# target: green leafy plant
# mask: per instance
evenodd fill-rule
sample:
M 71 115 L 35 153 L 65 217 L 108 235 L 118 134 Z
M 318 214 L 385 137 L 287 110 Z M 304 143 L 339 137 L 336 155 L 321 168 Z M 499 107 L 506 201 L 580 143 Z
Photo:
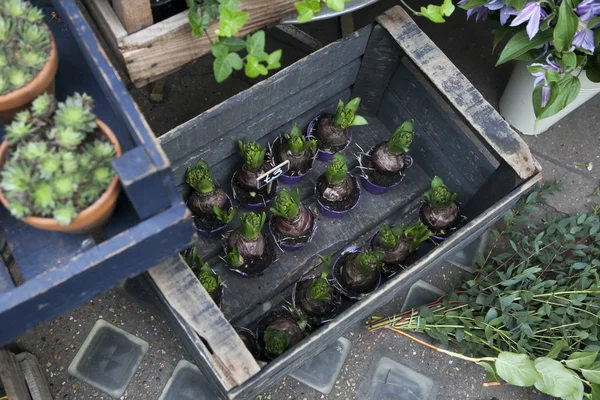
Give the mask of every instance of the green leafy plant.
M 272 356 L 278 356 L 282 354 L 287 348 L 291 342 L 291 335 L 288 333 L 282 333 L 275 331 L 265 331 L 264 334 L 265 350 Z
M 51 46 L 50 32 L 43 23 L 43 14 L 40 9 L 23 0 L 0 0 L 0 96 L 16 90 L 26 85 L 37 76 L 48 60 Z
M 335 127 L 341 130 L 352 126 L 367 125 L 368 123 L 365 118 L 356 114 L 360 103 L 360 98 L 357 97 L 349 101 L 345 106 L 342 100 L 340 99 L 337 106 L 333 122 L 334 122 Z
M 456 200 L 456 193 L 452 193 L 446 185 L 444 185 L 443 181 L 440 177 L 435 176 L 432 181 L 431 185 L 431 189 L 427 191 L 424 195 L 426 200 L 432 207 L 437 209 L 446 207 Z
M 237 208 L 233 207 L 227 210 L 218 208 L 217 206 L 213 205 L 212 209 L 214 213 L 218 220 L 225 224 L 227 224 L 232 221 L 235 216 L 237 213 Z
M 435 340 L 443 344 L 454 343 L 461 352 L 484 356 L 477 359 L 430 345 L 436 351 L 477 363 L 485 368 L 491 380 L 502 379 L 517 386 L 534 386 L 543 393 L 566 399 L 596 398 L 600 382 L 600 364 L 597 360 L 599 323 L 597 314 L 600 297 L 600 279 L 597 268 L 600 264 L 597 255 L 600 251 L 600 218 L 592 213 L 569 216 L 559 214 L 550 216 L 538 227 L 529 220 L 528 215 L 539 211 L 535 204 L 543 201 L 542 194 L 557 187 L 551 184 L 533 192 L 521 199 L 515 208 L 505 214 L 504 227 L 490 232 L 493 242 L 488 252 L 476 256 L 476 272 L 464 281 L 461 288 L 419 309 L 395 315 L 393 320 L 386 317 L 372 317 L 367 323 L 370 329 L 386 328 L 420 342 L 405 331 L 426 333 Z M 528 228 L 524 231 L 517 228 L 524 226 Z
M 199 193 L 208 193 L 212 192 L 214 188 L 211 171 L 208 165 L 204 159 L 200 159 L 194 167 L 190 167 L 186 172 L 186 182 L 195 190 Z
M 396 155 L 408 152 L 410 146 L 414 138 L 414 120 L 410 120 L 406 121 L 398 127 L 386 144 L 387 150 L 390 154 Z
M 236 245 L 233 249 L 226 254 L 226 261 L 230 266 L 235 267 L 241 266 L 244 262 L 243 258 L 241 256 L 239 249 Z
M 245 161 L 245 164 L 248 168 L 256 170 L 260 168 L 264 162 L 264 160 L 266 153 L 266 149 L 262 149 L 257 143 L 253 141 L 249 141 L 245 143 L 239 141 L 240 150 Z
M 309 293 L 312 300 L 321 301 L 325 301 L 329 302 L 331 299 L 331 288 L 329 282 L 327 278 L 331 270 L 332 266 L 332 256 L 328 255 L 327 257 L 318 256 L 325 267 L 323 271 L 320 276 L 313 278 Z
M 266 220 L 266 212 L 257 213 L 249 212 L 244 214 L 240 217 L 241 227 L 241 233 L 244 238 L 249 240 L 253 240 L 257 238 L 261 231 L 263 227 Z
M 395 249 L 398 245 L 398 243 L 404 230 L 404 224 L 393 226 L 391 229 L 387 224 L 383 224 L 380 229 L 378 235 L 379 241 L 382 247 L 386 249 Z
M 409 246 L 409 253 L 415 251 L 419 246 L 422 243 L 429 239 L 433 234 L 427 226 L 423 222 L 419 221 L 408 228 L 404 231 L 404 236 L 411 239 Z
M 115 156 L 115 146 L 103 135 L 98 135 L 93 112 L 93 100 L 87 95 L 76 94 L 62 103 L 57 104 L 52 96 L 44 94 L 34 100 L 29 110 L 18 113 L 12 123 L 6 127 L 6 138 L 11 146 L 9 157 L 2 167 L 0 184 L 9 203 L 8 207 L 11 214 L 17 218 L 23 218 L 30 215 L 53 218 L 61 225 L 69 225 L 74 218 L 98 199 L 107 189 L 115 174 L 111 164 Z
M 340 153 L 336 153 L 330 163 L 327 167 L 325 173 L 326 178 L 329 183 L 335 185 L 344 182 L 347 176 L 348 172 L 347 167 L 344 156 Z
M 205 289 L 208 293 L 212 293 L 216 291 L 221 285 L 221 281 L 219 276 L 210 268 L 209 264 L 204 261 L 197 253 L 196 247 L 193 247 L 188 257 L 186 257 L 186 263 L 191 267 L 195 266 L 198 270 L 197 272 L 197 276 L 200 282 Z
M 298 125 L 295 123 L 289 135 L 287 132 L 284 136 L 288 141 L 288 146 L 289 150 L 292 154 L 297 155 L 303 154 L 308 151 L 315 153 L 317 145 L 317 141 L 313 139 L 309 140 L 303 135 Z
M 300 211 L 300 207 L 301 203 L 298 189 L 290 191 L 284 189 L 276 196 L 274 203 L 275 207 L 271 207 L 270 210 L 272 214 L 288 219 L 292 219 L 296 217 Z
M 358 269 L 364 273 L 368 273 L 376 270 L 384 266 L 383 260 L 385 255 L 385 253 L 381 251 L 376 251 L 372 252 L 364 252 L 360 254 L 357 258 L 357 265 Z

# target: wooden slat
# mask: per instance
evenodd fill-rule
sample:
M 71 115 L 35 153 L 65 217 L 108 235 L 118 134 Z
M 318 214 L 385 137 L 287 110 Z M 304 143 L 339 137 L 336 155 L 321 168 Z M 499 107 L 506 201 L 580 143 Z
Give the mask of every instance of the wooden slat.
M 27 385 L 19 365 L 14 355 L 10 352 L 0 348 L 0 378 L 7 396 L 11 400 L 31 400 L 31 397 L 27 388 Z
M 431 40 L 420 29 L 400 6 L 395 6 L 376 19 L 386 28 L 398 43 L 402 49 L 437 88 L 459 111 L 470 124 L 513 169 L 524 179 L 534 175 L 539 169 L 527 145 L 499 114 L 484 98 Z
M 126 31 L 130 34 L 138 31 L 141 29 L 153 24 L 153 18 L 149 0 L 112 0 L 112 5 L 115 13 L 121 22 Z
M 294 25 L 285 25 L 277 25 L 269 28 L 268 33 L 269 37 L 273 37 L 277 40 L 305 52 L 309 54 L 314 52 L 324 47 L 323 43 Z
M 356 82 L 353 90 L 352 97 L 361 97 L 361 100 L 359 112 L 363 115 L 376 115 L 384 92 L 387 88 L 387 83 L 400 62 L 402 52 L 388 32 L 383 27 L 376 25 L 373 30 L 368 42 Z
M 120 41 L 128 35 L 126 30 L 110 5 L 107 0 L 82 0 L 87 9 L 107 43 L 112 54 L 119 63 L 121 68 L 125 68 L 124 60 L 119 48 Z
M 4 258 L 4 251 L 7 244 L 3 233 L 0 233 L 0 293 L 8 290 L 14 287 L 14 283 L 9 271 L 5 263 Z
M 260 368 L 235 331 L 228 322 L 181 256 L 177 256 L 175 261 L 150 269 L 149 273 L 152 278 L 173 309 L 182 316 L 185 321 L 209 344 L 215 355 L 223 364 L 230 374 L 236 384 L 241 384 L 258 372 Z M 195 299 L 193 303 L 188 300 L 191 298 Z
M 246 141 L 251 140 L 259 141 L 268 134 L 278 129 L 283 125 L 291 121 L 295 121 L 296 117 L 311 109 L 315 105 L 330 99 L 331 94 L 336 94 L 350 87 L 354 83 L 361 61 L 357 59 L 305 89 L 283 100 L 266 111 L 250 120 L 245 121 L 243 125 L 226 132 L 223 128 L 216 128 L 211 131 L 207 125 L 198 126 L 198 130 L 188 131 L 189 135 L 179 136 L 177 148 L 187 142 L 187 152 L 182 154 L 183 158 L 176 158 L 179 154 L 171 152 L 170 147 L 166 147 L 172 160 L 173 175 L 177 185 L 183 182 L 186 169 L 200 158 L 204 158 L 209 165 L 214 166 L 220 161 L 230 156 L 239 154 L 238 140 Z M 196 141 L 192 139 L 200 135 Z M 306 124 L 301 127 L 306 129 Z M 262 144 L 266 145 L 264 139 Z
M 161 136 L 160 141 L 163 149 L 171 161 L 175 160 L 209 142 L 215 137 L 219 137 L 231 130 L 238 127 L 242 130 L 246 130 L 244 123 L 264 113 L 269 114 L 272 108 L 283 101 L 308 87 L 363 55 L 371 29 L 370 25 L 354 33 L 342 40 L 327 46 L 295 63 L 287 68 L 231 98 Z
M 53 398 L 47 381 L 46 376 L 37 359 L 34 355 L 26 352 L 24 352 L 17 355 L 16 359 L 20 366 L 26 381 L 32 400 L 53 400 Z

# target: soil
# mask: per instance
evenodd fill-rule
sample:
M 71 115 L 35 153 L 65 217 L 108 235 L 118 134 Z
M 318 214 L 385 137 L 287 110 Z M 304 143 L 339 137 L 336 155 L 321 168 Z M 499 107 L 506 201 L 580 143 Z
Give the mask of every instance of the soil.
M 322 188 L 328 187 L 328 183 L 324 174 L 322 174 L 317 180 L 317 198 L 321 205 L 330 210 L 335 211 L 345 211 L 349 210 L 357 204 L 359 200 L 360 196 L 360 190 L 356 178 L 350 174 L 349 175 L 352 181 L 353 185 L 353 189 L 349 196 L 342 201 L 329 201 L 325 199 L 322 195 Z
M 250 353 L 252 354 L 253 358 L 258 359 L 259 357 L 259 352 L 257 343 L 254 334 L 249 330 L 245 328 L 235 328 L 238 335 Z
M 259 346 L 265 353 L 264 333 L 267 331 L 275 331 L 281 333 L 287 333 L 291 336 L 289 345 L 286 350 L 292 347 L 303 339 L 305 335 L 304 332 L 297 323 L 298 318 L 285 309 L 281 309 L 269 313 L 259 321 L 256 335 Z M 273 358 L 269 354 L 265 354 L 270 358 Z
M 296 155 L 289 153 L 288 155 L 288 145 L 287 140 L 280 136 L 279 139 L 274 142 L 273 149 L 275 165 L 279 164 L 286 160 L 289 160 L 290 164 L 289 170 L 283 175 L 290 176 L 298 176 L 307 173 L 313 166 L 315 156 L 311 151 L 306 151 L 302 154 Z
M 276 197 L 277 191 L 277 181 L 275 180 L 272 184 L 271 191 L 268 193 L 266 193 L 266 186 L 262 189 L 263 191 L 262 193 L 256 192 L 255 196 L 251 196 L 249 191 L 242 187 L 239 183 L 237 177 L 238 172 L 237 170 L 232 181 L 232 188 L 238 201 L 243 204 L 252 205 L 266 204 L 267 202 L 272 200 Z
M 420 216 L 422 221 L 435 233 L 442 232 L 445 230 L 452 228 L 458 223 L 460 216 L 459 208 L 457 204 L 453 203 L 443 208 L 437 209 L 425 202 L 420 209 Z
M 401 172 L 394 173 L 393 175 L 384 175 L 375 170 L 371 157 L 369 155 L 362 157 L 361 163 L 364 168 L 363 173 L 366 175 L 369 182 L 382 187 L 391 187 L 397 184 L 403 180 L 404 174 Z
M 380 280 L 380 272 L 377 270 L 366 273 L 360 272 L 356 266 L 357 258 L 361 253 L 356 252 L 354 253 L 347 253 L 343 255 L 338 259 L 334 268 L 334 279 L 340 286 L 347 296 L 356 297 L 361 295 L 370 293 L 378 287 Z
M 263 235 L 264 243 L 264 249 L 261 256 L 253 260 L 249 260 L 245 263 L 237 267 L 228 266 L 230 270 L 241 274 L 245 276 L 260 276 L 277 260 L 276 245 L 271 235 Z
M 409 254 L 409 245 L 411 240 L 405 237 L 401 237 L 398 241 L 396 248 L 391 250 L 384 248 L 380 243 L 379 239 L 379 235 L 376 235 L 372 243 L 372 249 L 376 251 L 383 251 L 385 254 L 384 258 L 384 262 L 391 265 L 396 264 L 401 264 L 408 258 Z
M 389 153 L 387 149 L 387 142 L 381 142 L 372 149 L 370 153 L 374 168 L 380 173 L 384 175 L 394 175 L 403 172 L 406 166 L 406 153 L 394 154 Z
M 333 114 L 322 114 L 313 125 L 310 135 L 317 138 L 317 147 L 318 149 L 326 152 L 335 153 L 343 150 L 350 141 L 350 135 L 349 128 L 342 130 L 335 128 L 333 121 Z
M 294 306 L 302 310 L 306 315 L 309 323 L 314 326 L 317 326 L 335 317 L 341 304 L 341 294 L 335 286 L 330 285 L 331 295 L 331 301 L 313 300 L 310 296 L 310 292 L 314 276 L 313 278 L 301 280 L 295 285 L 294 292 Z
M 282 217 L 273 215 L 269 220 L 270 229 L 278 243 L 287 245 L 288 246 L 294 246 L 308 243 L 311 239 L 316 228 L 316 221 L 314 215 L 310 209 L 304 205 L 302 205 L 301 213 L 304 213 L 304 218 L 299 217 L 303 214 L 299 214 L 295 219 L 289 220 L 284 220 Z M 279 227 L 283 219 L 292 229 L 296 226 L 296 222 L 306 224 L 306 229 L 301 228 L 302 235 L 294 236 L 290 233 L 282 233 Z

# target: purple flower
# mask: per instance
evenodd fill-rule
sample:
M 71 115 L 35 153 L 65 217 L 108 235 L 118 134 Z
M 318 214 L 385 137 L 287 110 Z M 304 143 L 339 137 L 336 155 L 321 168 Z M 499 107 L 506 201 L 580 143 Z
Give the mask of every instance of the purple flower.
M 551 56 L 549 54 L 546 59 L 547 63 L 548 64 L 536 63 L 531 64 L 531 67 L 542 67 L 539 71 L 531 73 L 536 78 L 533 87 L 535 88 L 541 83 L 545 81 L 545 75 L 547 70 L 551 69 L 561 74 L 561 70 L 559 66 L 551 60 Z
M 594 53 L 595 49 L 594 34 L 592 30 L 588 28 L 587 21 L 580 21 L 578 29 L 572 41 L 571 45 L 577 48 L 581 48 L 590 52 L 590 53 Z
M 477 6 L 473 8 L 468 10 L 467 11 L 467 20 L 474 14 L 476 14 L 476 22 L 487 19 L 488 11 L 488 9 L 483 6 Z
M 596 0 L 584 0 L 577 6 L 575 11 L 582 21 L 588 21 L 594 17 L 600 15 L 600 1 Z
M 544 84 L 541 89 L 541 107 L 544 108 L 547 104 L 550 98 L 551 92 L 551 87 L 548 85 Z
M 528 22 L 526 30 L 529 37 L 531 39 L 539 32 L 540 22 L 547 17 L 547 13 L 543 10 L 540 4 L 536 2 L 528 2 L 518 14 L 516 18 L 511 22 L 510 26 L 516 26 L 520 25 L 528 20 Z
M 500 10 L 500 22 L 502 26 L 504 26 L 510 16 L 514 16 L 517 15 L 517 11 L 513 8 L 506 6 Z

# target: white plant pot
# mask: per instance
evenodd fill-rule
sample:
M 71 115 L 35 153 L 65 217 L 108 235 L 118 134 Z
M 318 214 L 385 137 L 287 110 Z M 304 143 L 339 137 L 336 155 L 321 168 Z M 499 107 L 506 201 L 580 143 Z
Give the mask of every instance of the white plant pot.
M 584 72 L 579 75 L 581 86 L 580 92 L 576 99 L 560 112 L 550 117 L 539 120 L 536 126 L 536 120 L 532 100 L 533 86 L 535 78 L 527 69 L 528 63 L 524 62 L 517 62 L 502 96 L 500 99 L 499 108 L 500 114 L 517 130 L 526 135 L 533 135 L 541 133 L 547 130 L 553 125 L 584 103 L 600 92 L 600 83 L 594 83 L 589 80 Z

